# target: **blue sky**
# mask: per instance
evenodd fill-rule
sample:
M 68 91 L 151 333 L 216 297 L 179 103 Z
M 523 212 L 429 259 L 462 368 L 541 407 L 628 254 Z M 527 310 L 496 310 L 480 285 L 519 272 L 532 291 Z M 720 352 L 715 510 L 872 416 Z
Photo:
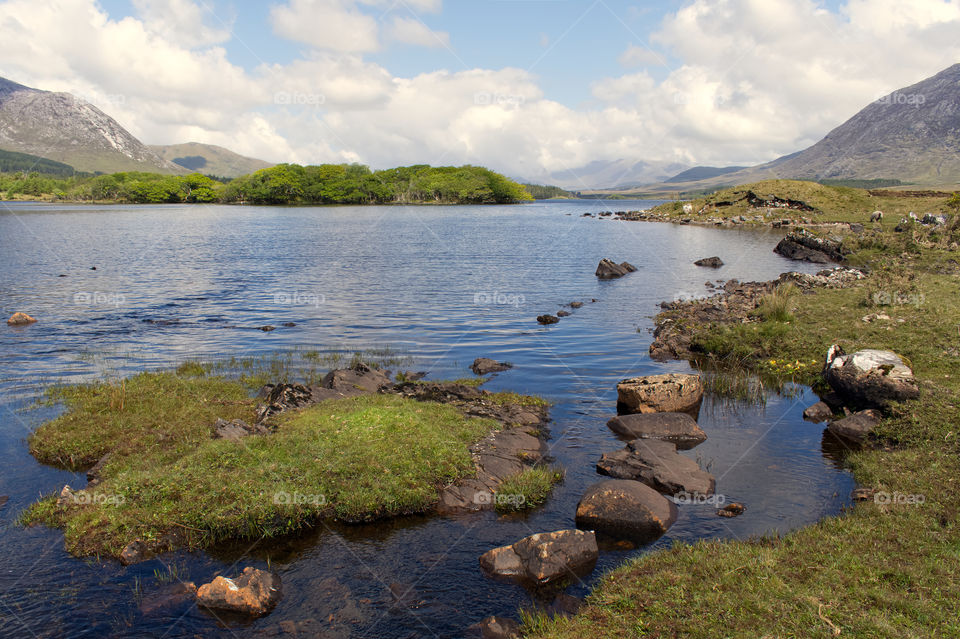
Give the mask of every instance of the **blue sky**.
M 148 144 L 202 141 L 271 161 L 360 162 L 379 168 L 414 163 L 482 164 L 517 177 L 546 181 L 597 162 L 652 179 L 677 166 L 755 164 L 808 147 L 875 99 L 932 75 L 960 60 L 960 0 L 580 0 L 275 0 L 266 3 L 217 0 L 0 0 L 0 75 L 39 88 L 70 92 L 95 104 Z

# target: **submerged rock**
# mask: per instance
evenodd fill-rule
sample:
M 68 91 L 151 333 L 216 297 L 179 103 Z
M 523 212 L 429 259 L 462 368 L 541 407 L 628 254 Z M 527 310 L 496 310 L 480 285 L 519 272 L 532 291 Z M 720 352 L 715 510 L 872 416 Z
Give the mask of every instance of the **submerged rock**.
M 519 623 L 509 618 L 494 616 L 490 616 L 471 626 L 466 629 L 465 636 L 471 639 L 519 639 L 521 635 Z
M 915 399 L 919 396 L 919 390 L 912 371 L 897 354 L 890 351 L 867 349 L 847 355 L 839 345 L 832 345 L 828 352 L 823 373 L 825 379 L 836 392 L 853 408 L 886 408 L 891 402 Z
M 692 417 L 686 413 L 660 413 L 637 414 L 618 416 L 608 421 L 607 426 L 618 435 L 632 439 L 655 439 L 668 441 L 676 444 L 678 448 L 685 449 L 692 448 L 706 440 L 707 436 Z
M 482 357 L 474 360 L 471 369 L 474 373 L 481 376 L 497 372 L 501 372 L 512 368 L 512 364 L 505 362 L 498 362 L 492 359 Z
M 624 262 L 617 264 L 610 259 L 604 258 L 599 263 L 595 275 L 601 279 L 612 279 L 621 277 L 637 270 L 637 268 L 628 262 Z
M 537 317 L 537 322 L 541 324 L 546 325 L 554 324 L 559 322 L 559 318 L 553 315 L 548 314 L 544 314 Z
M 17 326 L 28 325 L 37 322 L 35 318 L 23 312 L 15 312 L 7 321 L 7 325 Z
M 673 495 L 683 492 L 695 495 L 713 495 L 715 488 L 715 479 L 711 474 L 701 470 L 696 461 L 678 454 L 676 445 L 670 442 L 650 439 L 638 439 L 630 442 L 623 450 L 603 455 L 597 465 L 597 472 L 617 479 L 630 479 L 639 481 L 664 494 Z
M 618 383 L 618 413 L 623 414 L 668 412 L 693 412 L 699 408 L 704 392 L 699 375 L 685 374 L 663 374 L 627 379 Z
M 561 318 L 564 317 L 570 316 L 572 313 L 569 311 L 564 310 L 560 310 L 557 312 L 557 316 Z
M 593 532 L 577 530 L 564 530 L 555 532 L 536 534 L 521 540 L 512 545 L 493 549 L 480 557 L 480 565 L 489 574 L 493 576 L 526 581 L 538 585 L 542 585 L 569 575 L 582 576 L 592 569 L 598 557 L 598 546 Z
M 141 540 L 137 539 L 127 544 L 122 551 L 120 555 L 120 562 L 124 565 L 129 565 L 143 561 L 150 556 L 150 551 L 148 546 Z
M 717 256 L 712 257 L 700 259 L 693 263 L 698 266 L 714 268 L 718 268 L 724 265 L 723 261 Z
M 738 516 L 745 512 L 746 508 L 743 504 L 737 502 L 733 502 L 717 510 L 717 515 L 722 517 L 729 518 L 737 517 Z
M 828 420 L 833 417 L 833 411 L 829 405 L 826 402 L 820 401 L 804 410 L 803 415 L 804 419 L 815 423 L 819 423 Z
M 643 543 L 652 542 L 664 534 L 676 521 L 678 512 L 676 504 L 641 482 L 630 480 L 607 480 L 590 486 L 577 505 L 576 521 L 579 528 L 595 530 L 616 538 L 627 539 Z
M 275 606 L 282 596 L 282 589 L 280 577 L 274 573 L 247 566 L 238 578 L 232 579 L 221 576 L 216 577 L 211 583 L 200 586 L 197 592 L 198 604 L 205 607 L 226 610 L 257 617 L 265 615 Z

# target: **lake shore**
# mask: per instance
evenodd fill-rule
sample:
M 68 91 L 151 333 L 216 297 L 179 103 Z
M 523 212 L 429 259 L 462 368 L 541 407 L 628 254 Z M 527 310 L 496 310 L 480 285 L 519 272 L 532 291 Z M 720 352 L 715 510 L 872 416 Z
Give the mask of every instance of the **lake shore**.
M 852 446 L 846 461 L 866 499 L 847 512 L 785 535 L 738 541 L 706 541 L 683 544 L 630 561 L 607 575 L 575 618 L 528 617 L 524 636 L 562 638 L 609 636 L 757 637 L 772 636 L 956 636 L 960 629 L 955 613 L 960 593 L 952 576 L 960 569 L 957 487 L 960 482 L 960 444 L 955 426 L 960 420 L 960 351 L 957 346 L 957 328 L 950 320 L 960 315 L 958 292 L 960 230 L 955 217 L 944 227 L 910 224 L 896 233 L 889 227 L 901 221 L 887 219 L 875 229 L 844 237 L 848 263 L 865 268 L 870 274 L 843 287 L 821 287 L 790 291 L 782 313 L 764 313 L 763 300 L 777 290 L 777 282 L 757 284 L 744 304 L 726 304 L 739 293 L 735 286 L 706 302 L 718 311 L 704 322 L 702 301 L 668 307 L 656 320 L 659 327 L 669 326 L 674 338 L 661 342 L 660 353 L 696 360 L 722 370 L 748 371 L 769 379 L 790 379 L 826 391 L 821 373 L 828 348 L 836 342 L 850 353 L 862 348 L 892 349 L 910 362 L 920 386 L 920 399 L 891 406 L 865 447 Z M 845 209 L 820 221 L 848 221 L 854 211 Z M 704 217 L 714 213 L 699 201 L 692 206 Z

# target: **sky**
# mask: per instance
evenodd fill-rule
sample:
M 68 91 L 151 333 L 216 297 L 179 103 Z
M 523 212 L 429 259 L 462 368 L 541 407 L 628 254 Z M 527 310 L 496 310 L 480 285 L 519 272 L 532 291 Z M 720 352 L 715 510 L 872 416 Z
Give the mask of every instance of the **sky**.
M 595 162 L 626 160 L 722 166 L 756 164 L 808 147 L 872 101 L 960 62 L 960 0 L 659 0 L 651 2 L 604 0 L 279 0 L 260 2 L 229 0 L 0 0 L 0 76 L 41 89 L 71 92 L 94 103 L 147 144 L 206 142 L 273 162 L 359 162 L 378 168 L 418 163 L 483 165 L 518 178 L 539 180 Z

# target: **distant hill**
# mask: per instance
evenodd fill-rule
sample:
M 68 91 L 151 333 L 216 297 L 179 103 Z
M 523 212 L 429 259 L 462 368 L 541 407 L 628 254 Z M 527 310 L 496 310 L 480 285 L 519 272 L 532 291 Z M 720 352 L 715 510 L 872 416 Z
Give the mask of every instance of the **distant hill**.
M 578 168 L 553 172 L 537 181 L 541 183 L 555 184 L 572 191 L 603 189 L 625 189 L 640 185 L 663 181 L 690 167 L 686 165 L 672 162 L 620 160 L 613 161 L 595 161 Z
M 112 118 L 93 105 L 68 93 L 57 93 L 35 89 L 0 78 L 0 149 L 34 155 L 70 165 L 81 172 L 149 171 L 163 173 L 187 173 L 184 169 L 161 158 L 128 132 Z
M 170 145 L 156 145 L 148 147 L 159 156 L 188 170 L 208 175 L 233 178 L 275 165 L 265 161 L 240 155 L 220 146 L 192 142 L 180 144 Z
M 72 166 L 30 154 L 0 150 L 0 172 L 12 173 L 22 171 L 27 173 L 36 172 L 48 175 L 67 176 L 73 175 L 77 172 Z
M 665 183 L 689 182 L 717 177 L 742 170 L 748 168 L 743 166 L 719 167 L 698 166 L 689 169 L 663 181 Z

